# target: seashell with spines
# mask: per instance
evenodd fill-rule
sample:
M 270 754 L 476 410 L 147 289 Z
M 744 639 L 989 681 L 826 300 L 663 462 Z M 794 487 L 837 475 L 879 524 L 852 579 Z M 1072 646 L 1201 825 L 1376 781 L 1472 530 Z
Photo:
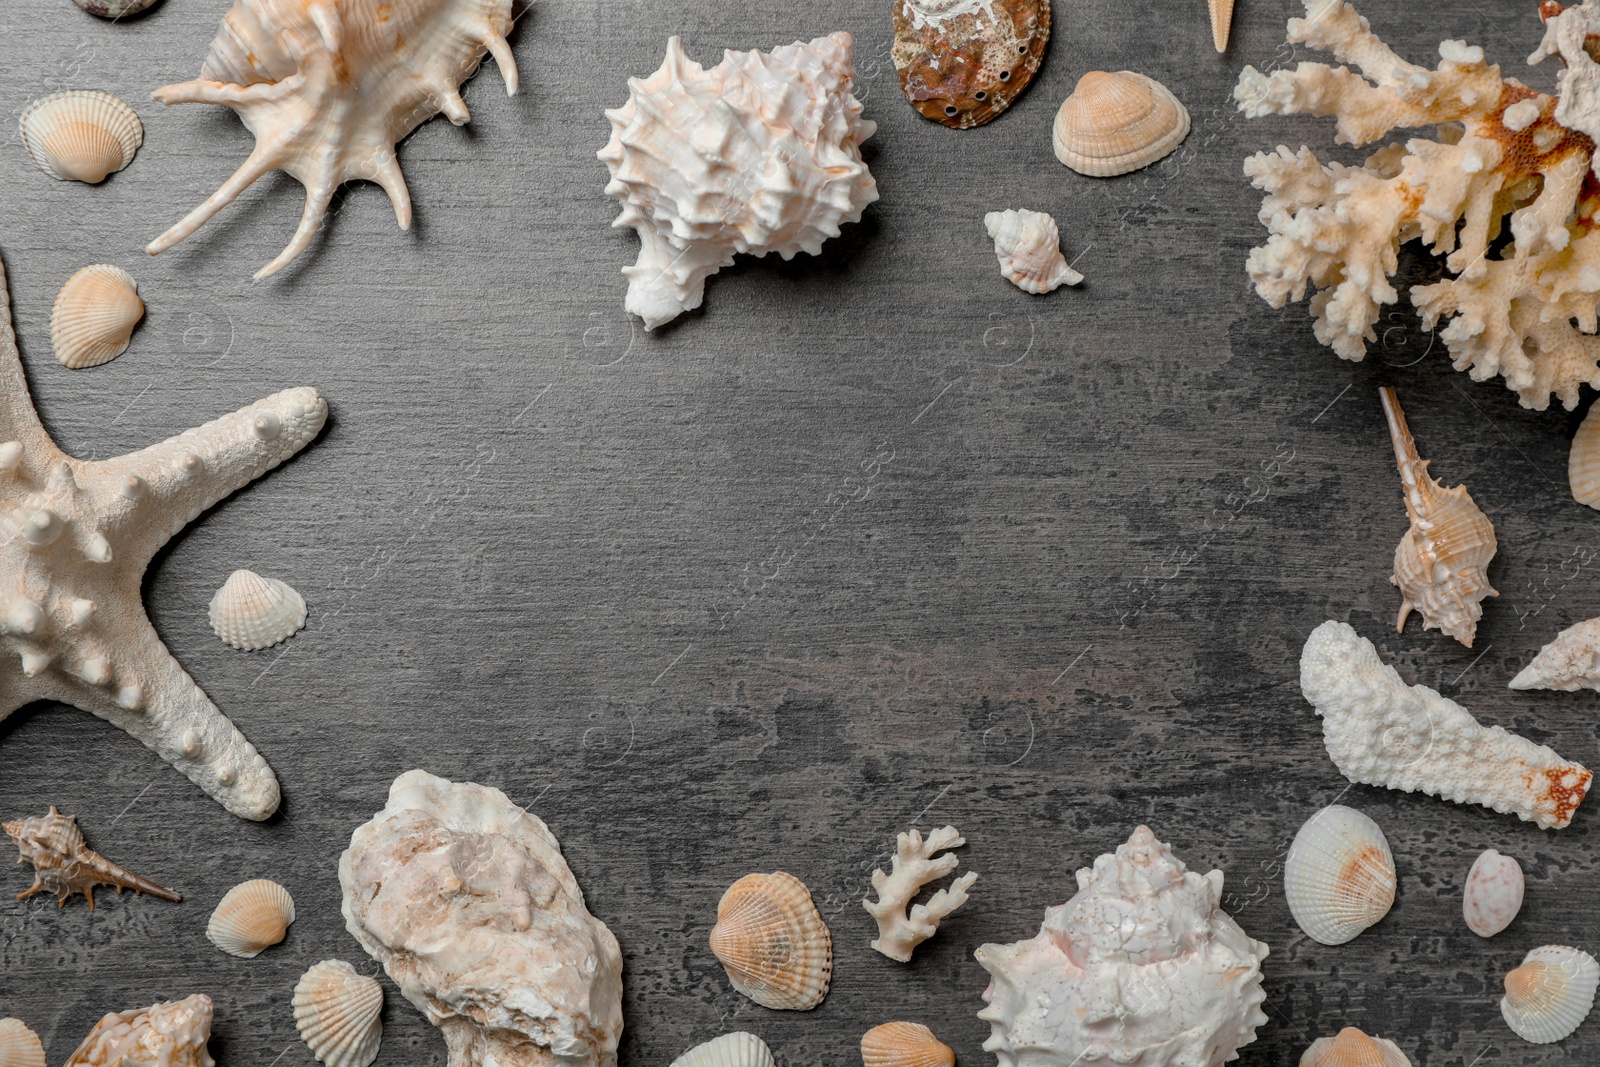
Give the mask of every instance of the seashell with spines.
M 771 874 L 750 874 L 738 880 L 723 894 L 709 941 L 712 952 L 723 965 L 734 988 L 757 1003 L 773 1009 L 808 1010 L 820 1004 L 828 991 L 832 966 L 831 936 L 806 887 L 797 877 L 782 871 Z
M 718 1037 L 689 1049 L 673 1061 L 670 1067 L 776 1067 L 772 1051 L 760 1037 L 746 1032 L 732 1032 Z
M 39 1036 L 20 1020 L 13 1018 L 0 1019 L 0 1067 L 46 1067 L 46 1058 Z
M 213 1004 L 208 996 L 197 994 L 175 1002 L 162 1002 L 144 1009 L 108 1014 L 102 1017 L 66 1063 L 65 1067 L 216 1067 L 207 1047 L 213 1019 Z
M 907 1022 L 892 1022 L 873 1027 L 861 1038 L 861 1053 L 864 1067 L 954 1067 L 955 1057 L 953 1050 L 938 1039 L 926 1025 Z
M 893 14 L 895 35 L 892 53 L 903 93 L 920 114 L 954 129 L 968 129 L 990 122 L 1012 104 L 1030 84 L 1041 65 L 1050 36 L 1052 16 L 1050 0 L 895 0 Z
M 1542 689 L 1574 692 L 1583 689 L 1600 690 L 1600 618 L 1585 621 L 1561 631 L 1554 640 L 1544 646 L 1529 664 L 1508 683 L 1511 688 L 1521 690 Z
M 1307 820 L 1296 836 L 1284 864 L 1285 894 L 1293 917 L 1302 930 L 1322 945 L 1344 944 L 1381 920 L 1392 908 L 1397 882 L 1392 852 L 1382 831 L 1370 817 L 1342 805 L 1329 805 Z
M 1319 1038 L 1310 1045 L 1302 1056 L 1299 1067 L 1411 1067 L 1410 1060 L 1392 1040 L 1372 1037 L 1353 1027 L 1346 1027 L 1333 1037 Z
M 350 963 L 339 960 L 327 960 L 313 966 L 302 975 L 295 988 L 292 1003 L 297 1030 L 318 1061 L 329 1067 L 368 1067 L 376 1058 L 381 1043 L 382 1029 L 380 1015 L 384 999 L 381 985 L 374 979 L 357 973 Z
M 95 264 L 76 271 L 59 291 L 51 316 L 51 342 L 58 361 L 69 369 L 81 369 L 99 366 L 116 358 L 128 347 L 133 331 L 144 315 L 145 307 L 138 294 L 136 281 L 122 268 L 108 264 Z
M 1530 950 L 1521 965 L 1509 972 L 1504 979 L 1505 994 L 1501 1000 L 1501 1011 L 1506 1022 L 1517 1035 L 1529 1043 L 1544 1044 L 1559 1041 L 1575 1032 L 1588 1016 L 1600 983 L 1600 964 L 1588 953 L 1569 946 L 1547 945 Z
M 129 164 L 143 141 L 143 127 L 134 109 L 115 95 L 96 90 L 67 90 L 35 100 L 24 111 L 19 122 L 24 143 L 35 164 L 52 178 L 97 184 Z
M 31 887 L 18 895 L 20 900 L 41 892 L 56 893 L 61 908 L 72 894 L 80 893 L 86 897 L 91 911 L 95 906 L 93 891 L 97 885 L 112 885 L 119 893 L 125 888 L 175 902 L 181 901 L 181 895 L 154 882 L 136 875 L 89 849 L 74 816 L 63 816 L 53 804 L 47 815 L 6 822 L 0 826 L 16 845 L 20 853 L 19 864 L 26 861 L 35 868 L 35 881 Z
M 1050 214 L 1023 209 L 991 212 L 985 216 L 986 229 L 993 240 L 1002 275 L 1022 290 L 1037 295 L 1049 293 L 1062 285 L 1076 285 L 1083 281 L 1083 276 L 1071 268 L 1060 249 L 1060 236 L 1056 222 Z
M 1600 510 L 1600 405 L 1592 405 L 1572 440 L 1569 450 L 1568 472 L 1570 492 L 1577 502 Z
M 234 572 L 213 597 L 208 612 L 213 631 L 228 645 L 242 651 L 254 651 L 280 643 L 304 627 L 308 613 L 304 599 L 296 590 L 280 580 L 263 577 L 251 571 L 242 569 Z
M 285 887 L 269 880 L 259 879 L 237 885 L 224 896 L 213 912 L 208 924 L 207 937 L 217 947 L 228 954 L 247 959 L 253 958 L 265 949 L 282 941 L 295 917 L 294 902 Z
M 1480 937 L 1489 938 L 1505 930 L 1516 917 L 1523 903 L 1525 888 L 1523 872 L 1515 859 L 1490 849 L 1483 852 L 1472 865 L 1463 888 L 1463 915 L 1468 927 Z
M 1186 108 L 1162 83 L 1133 71 L 1110 72 L 1092 71 L 1084 74 L 1058 111 L 1053 128 L 1053 143 L 1056 157 L 1069 168 L 1092 177 L 1110 177 L 1138 170 L 1167 156 L 1179 146 L 1191 130 L 1191 118 Z

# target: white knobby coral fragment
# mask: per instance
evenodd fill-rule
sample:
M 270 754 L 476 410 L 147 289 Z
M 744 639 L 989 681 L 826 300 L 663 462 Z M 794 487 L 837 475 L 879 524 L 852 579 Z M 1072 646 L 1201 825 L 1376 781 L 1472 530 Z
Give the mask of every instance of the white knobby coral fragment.
M 952 825 L 930 832 L 925 840 L 916 828 L 899 834 L 891 872 L 886 875 L 880 868 L 874 871 L 871 881 L 879 899 L 863 899 L 863 906 L 877 922 L 879 935 L 870 946 L 893 960 L 908 962 L 916 946 L 933 936 L 942 920 L 968 900 L 968 890 L 978 877 L 977 872 L 968 872 L 937 892 L 925 903 L 912 905 L 912 901 L 923 887 L 948 875 L 959 866 L 959 859 L 948 850 L 965 845 L 965 840 Z
M 1064 284 L 1078 285 L 1084 277 L 1070 267 L 1061 251 L 1058 225 L 1050 214 L 1025 209 L 1009 210 L 986 213 L 985 226 L 995 245 L 995 251 L 1003 277 L 1025 291 L 1037 295 L 1049 293 Z
M 1509 684 L 1510 688 L 1522 690 L 1542 689 L 1572 692 L 1582 689 L 1600 690 L 1600 618 L 1585 621 L 1561 631 L 1554 640 L 1544 646 L 1531 662 Z
M 1438 796 L 1457 803 L 1474 803 L 1517 816 L 1547 829 L 1567 826 L 1587 791 L 1593 774 L 1581 765 L 1564 760 L 1552 750 L 1496 726 L 1484 727 L 1465 709 L 1426 686 L 1408 686 L 1393 668 L 1381 662 L 1373 645 L 1345 623 L 1327 621 L 1314 630 L 1303 649 L 1301 661 L 1301 692 L 1323 718 L 1324 743 L 1336 767 L 1352 782 Z
M 1559 56 L 1565 68 L 1557 74 L 1559 99 L 1554 115 L 1556 121 L 1593 139 L 1600 139 L 1600 65 L 1586 47 L 1590 38 L 1600 34 L 1600 1 L 1585 0 L 1581 4 L 1564 8 L 1558 4 L 1540 4 L 1540 11 L 1546 22 L 1546 32 L 1538 48 L 1528 58 L 1529 65 L 1535 65 L 1552 56 Z

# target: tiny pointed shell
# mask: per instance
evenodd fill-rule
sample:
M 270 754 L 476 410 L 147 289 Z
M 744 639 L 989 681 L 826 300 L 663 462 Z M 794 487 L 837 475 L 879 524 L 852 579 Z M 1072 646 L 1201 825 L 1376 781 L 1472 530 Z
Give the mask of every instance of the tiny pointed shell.
M 717 921 L 710 934 L 710 948 L 724 967 L 735 989 L 759 1004 L 773 1009 L 808 1010 L 820 1003 L 828 992 L 832 963 L 831 936 L 804 883 L 786 872 L 748 875 L 738 880 L 726 891 L 718 906 Z
M 1586 952 L 1569 946 L 1548 945 L 1530 950 L 1521 965 L 1507 974 L 1505 980 L 1506 993 L 1501 1002 L 1502 1015 L 1515 1034 L 1531 1043 L 1541 1044 L 1559 1041 L 1573 1033 L 1583 1022 L 1591 1010 L 1600 981 L 1600 964 Z
M 230 890 L 217 905 L 208 924 L 207 937 L 217 947 L 228 954 L 247 959 L 253 958 L 265 949 L 282 941 L 295 917 L 293 899 L 285 888 L 270 880 L 258 879 L 243 883 Z
M 1212 37 L 1216 51 L 1220 54 L 1226 51 L 1231 29 L 1235 0 L 1208 0 Z
M 1410 1061 L 1394 1042 L 1383 1038 L 1374 1038 L 1353 1027 L 1346 1027 L 1335 1036 L 1321 1038 L 1312 1043 L 1300 1059 L 1300 1067 L 1411 1067 Z
M 1520 690 L 1543 689 L 1573 692 L 1583 689 L 1600 690 L 1600 618 L 1583 621 L 1562 631 L 1550 642 L 1541 648 L 1535 658 L 1508 683 L 1511 688 Z
M 1575 434 L 1570 446 L 1568 470 L 1570 491 L 1576 501 L 1600 510 L 1600 405 L 1593 405 Z
M 24 144 L 35 163 L 47 174 L 60 180 L 77 180 L 94 185 L 129 164 L 142 142 L 144 129 L 136 113 L 128 104 L 110 93 L 88 90 L 62 91 L 34 101 L 22 114 L 20 122 Z
M 59 291 L 51 316 L 51 340 L 58 362 L 71 369 L 91 368 L 112 361 L 128 347 L 133 331 L 144 315 L 145 307 L 138 295 L 136 281 L 122 268 L 108 264 L 95 264 L 81 269 L 71 276 Z
M 1463 914 L 1468 927 L 1479 936 L 1489 938 L 1505 930 L 1516 917 L 1523 903 L 1525 888 L 1523 872 L 1516 860 L 1489 848 L 1480 855 L 1470 869 L 1463 890 Z
M 940 1041 L 926 1025 L 906 1022 L 892 1022 L 877 1026 L 867 1032 L 861 1039 L 861 1051 L 864 1067 L 954 1067 L 955 1055 L 952 1049 Z
M 42 1044 L 37 1035 L 18 1018 L 0 1019 L 0 1067 L 46 1067 L 46 1059 Z
M 1392 852 L 1381 829 L 1369 817 L 1346 806 L 1330 805 L 1309 818 L 1297 834 L 1285 862 L 1285 893 L 1293 916 L 1300 928 L 1315 940 L 1326 945 L 1344 944 L 1381 920 L 1392 907 L 1397 883 Z
M 315 965 L 304 974 L 296 985 L 292 1001 L 297 1030 L 318 1061 L 330 1067 L 368 1067 L 377 1056 L 382 1034 L 380 1015 L 383 1002 L 382 986 L 375 980 L 357 973 L 349 963 L 338 960 L 327 960 Z
M 248 570 L 237 570 L 213 597 L 209 611 L 211 625 L 218 637 L 231 646 L 242 651 L 252 651 L 272 646 L 286 639 L 304 627 L 307 616 L 306 603 L 299 593 L 285 583 L 275 579 L 265 578 Z
M 674 1060 L 670 1067 L 775 1067 L 775 1061 L 770 1049 L 760 1037 L 746 1032 L 732 1032 L 703 1043 L 687 1051 Z
M 1190 132 L 1191 120 L 1186 108 L 1164 85 L 1147 76 L 1130 71 L 1112 72 L 1091 71 L 1081 77 L 1074 91 L 1063 103 L 1054 122 L 1053 143 L 1058 160 L 1072 169 L 1087 176 L 1108 177 L 1134 171 L 1162 159 L 1176 149 Z

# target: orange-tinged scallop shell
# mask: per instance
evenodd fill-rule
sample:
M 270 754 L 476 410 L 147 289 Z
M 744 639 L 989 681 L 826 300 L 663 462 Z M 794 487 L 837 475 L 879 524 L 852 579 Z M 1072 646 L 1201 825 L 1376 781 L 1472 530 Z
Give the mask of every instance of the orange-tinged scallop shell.
M 1317 1039 L 1306 1051 L 1300 1061 L 1300 1067 L 1411 1067 L 1410 1061 L 1394 1042 L 1381 1038 L 1375 1038 L 1354 1027 L 1346 1027 L 1334 1037 Z
M 46 1067 L 46 1059 L 40 1038 L 25 1024 L 16 1018 L 0 1018 L 0 1067 Z
M 51 316 L 51 342 L 59 363 L 73 370 L 99 366 L 116 358 L 128 347 L 134 330 L 144 316 L 145 308 L 137 292 L 137 283 L 124 269 L 111 264 L 95 264 L 75 272 L 59 291 Z
M 784 871 L 771 874 L 750 874 L 738 880 L 725 892 L 718 906 L 717 921 L 710 934 L 710 948 L 724 967 L 735 989 L 759 1004 L 773 1009 L 808 1010 L 820 1003 L 828 992 L 832 963 L 831 936 L 804 883 Z
M 1008 108 L 1027 87 L 1041 65 L 1051 32 L 1051 0 L 894 0 L 895 41 L 892 52 L 904 94 L 921 114 L 952 128 L 965 129 L 986 124 Z
M 1164 85 L 1145 75 L 1130 71 L 1111 72 L 1091 71 L 1082 76 L 1057 113 L 1053 128 L 1053 147 L 1060 162 L 1082 174 L 1095 177 L 1117 176 L 1149 165 L 1172 153 L 1189 133 L 1192 124 L 1187 109 Z
M 937 1039 L 926 1025 L 907 1022 L 892 1022 L 877 1026 L 867 1032 L 861 1039 L 861 1051 L 864 1067 L 954 1067 L 955 1055 L 952 1049 Z

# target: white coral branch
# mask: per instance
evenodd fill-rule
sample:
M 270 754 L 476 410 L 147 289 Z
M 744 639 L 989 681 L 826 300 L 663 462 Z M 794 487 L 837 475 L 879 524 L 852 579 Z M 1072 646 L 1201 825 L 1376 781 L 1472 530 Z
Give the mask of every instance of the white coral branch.
M 967 901 L 969 888 L 978 877 L 977 872 L 968 872 L 937 892 L 925 903 L 907 907 L 924 886 L 946 876 L 958 867 L 959 859 L 947 850 L 962 846 L 966 841 L 952 825 L 930 832 L 925 840 L 916 829 L 899 834 L 891 874 L 875 869 L 872 880 L 878 900 L 864 899 L 863 906 L 877 921 L 879 936 L 870 946 L 893 960 L 908 962 L 915 947 L 932 936 L 942 920 Z

